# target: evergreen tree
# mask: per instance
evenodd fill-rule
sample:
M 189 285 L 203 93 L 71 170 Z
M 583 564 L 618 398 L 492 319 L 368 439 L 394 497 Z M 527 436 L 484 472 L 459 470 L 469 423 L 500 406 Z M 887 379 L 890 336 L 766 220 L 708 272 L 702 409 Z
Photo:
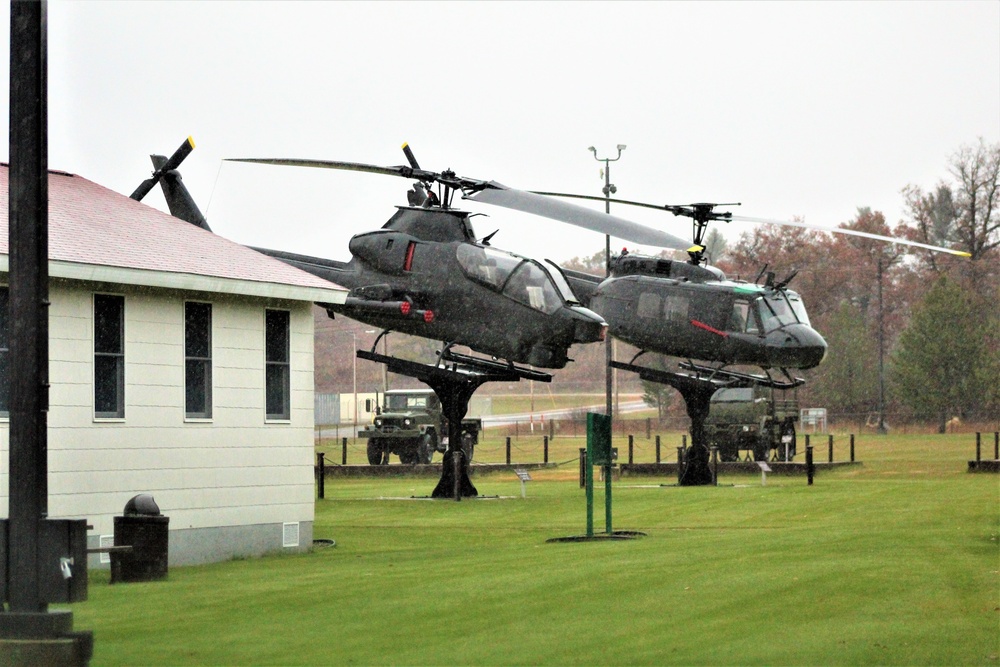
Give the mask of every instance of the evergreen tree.
M 953 416 L 962 416 L 984 407 L 984 390 L 978 370 L 987 359 L 983 319 L 973 297 L 955 282 L 942 275 L 935 283 L 924 299 L 915 309 L 907 327 L 902 333 L 892 359 L 891 378 L 896 397 L 919 415 L 932 416 L 938 420 L 939 432 L 944 432 L 946 421 Z
M 863 314 L 858 307 L 845 301 L 829 319 L 824 334 L 828 344 L 827 356 L 819 370 L 819 375 L 816 379 L 817 398 L 832 412 L 857 414 L 872 411 L 878 400 L 878 365 L 876 335 L 869 335 Z

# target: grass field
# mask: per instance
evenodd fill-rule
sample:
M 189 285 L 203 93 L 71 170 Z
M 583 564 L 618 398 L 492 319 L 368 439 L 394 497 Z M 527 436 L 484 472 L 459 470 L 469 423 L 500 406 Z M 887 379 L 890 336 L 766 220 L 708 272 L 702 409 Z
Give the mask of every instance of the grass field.
M 735 664 L 744 665 L 1000 665 L 1000 477 L 965 472 L 974 451 L 973 435 L 867 437 L 858 440 L 860 467 L 820 473 L 812 487 L 801 477 L 771 477 L 763 488 L 759 476 L 721 477 L 719 487 L 676 488 L 670 479 L 623 478 L 614 483 L 614 529 L 645 531 L 639 540 L 552 544 L 546 539 L 583 533 L 586 507 L 574 464 L 534 473 L 524 500 L 515 475 L 500 473 L 474 478 L 481 495 L 500 497 L 457 502 L 411 499 L 429 494 L 434 482 L 428 478 L 330 479 L 316 509 L 315 537 L 336 539 L 337 546 L 299 554 L 172 569 L 166 582 L 109 586 L 106 572 L 92 572 L 89 600 L 73 606 L 76 628 L 94 630 L 96 644 L 93 665 L 593 665 Z M 596 526 L 603 530 L 603 496 L 598 489 Z

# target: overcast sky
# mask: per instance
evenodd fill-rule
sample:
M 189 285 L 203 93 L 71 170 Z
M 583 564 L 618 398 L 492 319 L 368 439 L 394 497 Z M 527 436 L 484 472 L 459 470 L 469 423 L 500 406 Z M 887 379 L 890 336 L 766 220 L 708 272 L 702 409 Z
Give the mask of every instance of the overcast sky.
M 619 142 L 628 146 L 610 172 L 619 197 L 665 203 L 742 201 L 738 214 L 835 225 L 853 218 L 858 205 L 883 211 L 892 224 L 904 216 L 901 188 L 912 183 L 929 188 L 946 176 L 947 158 L 964 144 L 1000 141 L 1000 2 L 675 2 L 483 2 L 403 3 L 381 2 L 51 2 L 48 6 L 49 72 L 49 166 L 73 172 L 126 195 L 150 172 L 149 153 L 170 153 L 190 134 L 198 146 L 180 170 L 216 233 L 244 243 L 346 260 L 349 236 L 379 227 L 404 200 L 408 182 L 387 176 L 227 163 L 225 157 L 287 157 L 332 159 L 390 165 L 406 163 L 399 145 L 409 142 L 422 166 L 527 189 L 561 190 L 599 195 L 604 180 L 588 146 L 596 146 L 600 157 L 614 157 Z M 493 245 L 521 253 L 561 260 L 603 249 L 603 235 L 470 202 L 480 237 L 500 228 Z M 690 225 L 667 214 L 617 207 L 615 213 L 686 237 Z M 166 209 L 158 189 L 146 203 Z M 734 239 L 739 228 L 723 226 L 720 231 Z M 9 10 L 0 19 L 9 36 Z

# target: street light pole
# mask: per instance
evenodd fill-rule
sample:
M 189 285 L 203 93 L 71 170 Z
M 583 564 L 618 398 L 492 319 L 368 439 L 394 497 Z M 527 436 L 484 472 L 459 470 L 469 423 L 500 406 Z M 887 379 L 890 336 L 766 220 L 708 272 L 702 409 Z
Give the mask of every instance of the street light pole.
M 604 162 L 604 171 L 605 184 L 602 191 L 605 196 L 605 212 L 610 215 L 610 195 L 616 193 L 617 189 L 610 181 L 610 162 L 620 160 L 622 151 L 627 147 L 623 144 L 617 144 L 617 156 L 613 158 L 599 158 L 595 147 L 591 145 L 588 149 L 597 161 Z M 614 378 L 614 372 L 610 364 L 613 359 L 612 339 L 609 335 L 606 340 L 605 350 L 606 364 L 606 414 L 613 419 L 613 399 L 612 401 Z M 610 235 L 606 234 L 605 252 L 606 276 L 610 276 L 611 262 Z

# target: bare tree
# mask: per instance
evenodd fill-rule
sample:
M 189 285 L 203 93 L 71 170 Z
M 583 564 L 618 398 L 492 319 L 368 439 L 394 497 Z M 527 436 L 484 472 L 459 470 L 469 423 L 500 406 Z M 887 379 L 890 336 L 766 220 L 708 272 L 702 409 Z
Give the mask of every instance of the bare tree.
M 977 145 L 963 146 L 951 156 L 948 167 L 953 182 L 940 182 L 933 192 L 925 193 L 919 186 L 909 185 L 903 190 L 909 215 L 914 224 L 910 236 L 916 240 L 927 243 L 952 246 L 970 253 L 972 262 L 958 262 L 962 274 L 972 283 L 980 283 L 991 271 L 990 262 L 982 262 L 1000 246 L 1000 144 L 988 144 L 981 138 Z M 957 264 L 952 257 L 921 251 L 922 262 L 936 273 L 947 273 Z

